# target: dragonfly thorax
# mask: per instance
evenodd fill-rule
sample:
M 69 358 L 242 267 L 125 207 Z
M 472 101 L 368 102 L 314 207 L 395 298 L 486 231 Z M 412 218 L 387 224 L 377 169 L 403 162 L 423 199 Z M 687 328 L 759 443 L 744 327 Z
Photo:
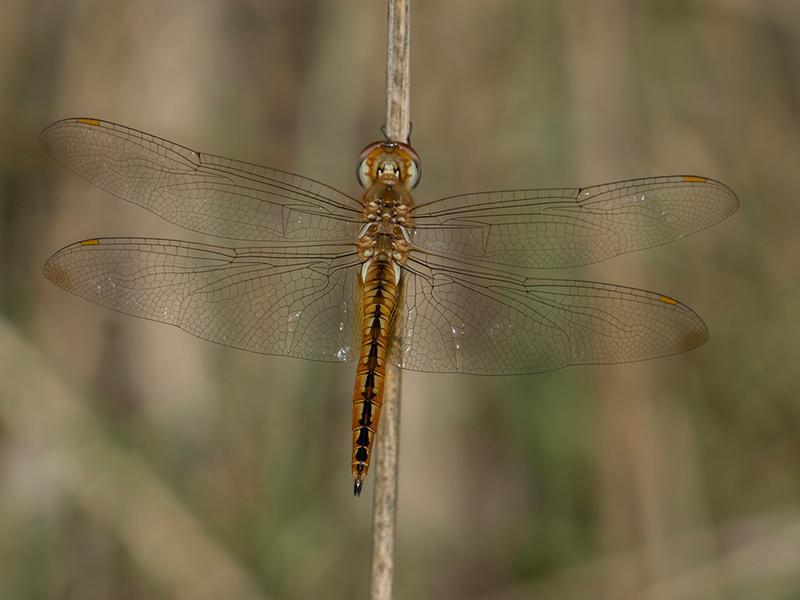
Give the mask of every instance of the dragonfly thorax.
M 363 218 L 365 225 L 361 232 L 357 245 L 360 258 L 366 260 L 382 255 L 401 265 L 405 264 L 411 247 L 407 226 L 411 225 L 411 210 L 413 206 L 413 200 L 408 190 L 403 187 L 376 182 L 365 192 L 363 200 L 364 206 Z
M 363 217 L 366 222 L 375 222 L 385 224 L 395 224 L 405 226 L 410 225 L 411 211 L 413 204 L 413 199 L 408 191 L 404 188 L 399 186 L 386 184 L 379 181 L 370 186 L 365 193 L 363 198 L 364 208 Z
M 358 253 L 362 261 L 377 259 L 383 261 L 391 261 L 400 265 L 404 265 L 412 248 L 407 231 L 404 227 L 397 225 L 387 227 L 374 223 L 365 227 L 357 243 Z

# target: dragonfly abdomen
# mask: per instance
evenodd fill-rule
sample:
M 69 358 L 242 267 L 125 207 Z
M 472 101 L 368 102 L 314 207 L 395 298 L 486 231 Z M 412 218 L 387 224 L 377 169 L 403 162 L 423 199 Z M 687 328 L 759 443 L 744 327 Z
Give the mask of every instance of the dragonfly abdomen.
M 383 403 L 387 346 L 397 304 L 399 280 L 398 272 L 392 260 L 384 255 L 378 255 L 368 263 L 364 271 L 361 290 L 362 294 L 363 318 L 360 354 L 354 390 L 352 424 L 353 434 L 352 472 L 354 480 L 354 493 L 358 497 L 368 471 L 375 437 Z

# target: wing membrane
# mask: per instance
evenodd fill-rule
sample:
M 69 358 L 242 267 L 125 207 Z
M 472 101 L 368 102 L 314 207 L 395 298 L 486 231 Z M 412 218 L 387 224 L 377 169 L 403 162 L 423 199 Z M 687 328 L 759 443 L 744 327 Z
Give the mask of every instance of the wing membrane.
M 117 311 L 174 325 L 203 339 L 250 351 L 325 361 L 346 361 L 354 359 L 357 351 L 356 334 L 359 330 L 356 288 L 357 258 L 348 246 L 230 248 L 163 239 L 107 238 L 81 242 L 65 247 L 47 261 L 43 271 L 49 279 L 66 290 Z
M 204 339 L 245 350 L 324 361 L 347 361 L 356 358 L 360 321 L 357 274 L 360 264 L 351 246 L 281 246 L 237 249 L 163 239 L 107 238 L 71 244 L 47 260 L 44 274 L 61 288 L 117 311 L 174 325 Z M 575 364 L 620 363 L 647 359 L 686 351 L 702 344 L 708 338 L 704 323 L 690 308 L 666 296 L 632 288 L 583 281 L 534 279 L 494 270 L 482 270 L 434 257 L 412 257 L 404 274 L 404 298 L 390 360 L 405 369 L 432 372 L 456 372 L 491 375 L 541 372 Z
M 45 150 L 68 168 L 109 193 L 145 208 L 173 223 L 194 231 L 230 239 L 261 241 L 304 240 L 340 241 L 351 239 L 357 234 L 362 205 L 355 199 L 319 182 L 286 172 L 195 151 L 155 136 L 106 121 L 74 118 L 53 123 L 42 132 L 41 141 Z
M 493 271 L 477 272 L 456 263 L 444 263 L 434 257 L 427 260 L 412 259 L 406 272 L 405 301 L 399 326 L 399 337 L 389 360 L 406 369 L 430 372 L 457 372 L 490 375 L 531 373 L 552 370 L 571 365 L 633 362 L 683 352 L 703 344 L 709 336 L 705 324 L 690 308 L 666 296 L 633 288 L 583 281 L 529 278 Z
M 249 351 L 328 361 L 355 359 L 361 327 L 357 272 L 361 265 L 352 243 L 362 222 L 360 202 L 320 183 L 284 172 L 201 153 L 139 131 L 95 119 L 70 119 L 53 124 L 42 133 L 43 147 L 58 160 L 99 187 L 186 228 L 221 237 L 272 242 L 262 247 L 233 248 L 162 239 L 114 238 L 88 240 L 65 247 L 46 262 L 44 275 L 66 290 L 121 312 L 171 324 L 202 338 Z M 448 197 L 414 208 L 414 249 L 404 270 L 403 300 L 389 359 L 403 368 L 420 371 L 489 374 L 533 373 L 571 365 L 630 362 L 682 352 L 703 344 L 708 335 L 704 323 L 690 308 L 668 297 L 638 289 L 584 281 L 533 278 L 496 268 L 495 263 L 525 268 L 565 267 L 599 261 L 616 255 L 662 244 L 698 231 L 726 218 L 738 208 L 738 198 L 723 184 L 703 177 L 679 176 L 632 180 L 588 188 L 504 191 Z
M 526 268 L 561 268 L 597 262 L 617 255 L 663 244 L 699 231 L 727 218 L 738 208 L 738 199 L 727 186 L 711 179 L 692 176 L 669 176 L 625 181 L 587 188 L 500 191 L 451 196 L 414 208 L 415 230 L 412 235 L 414 243 L 429 252 L 467 259 Z

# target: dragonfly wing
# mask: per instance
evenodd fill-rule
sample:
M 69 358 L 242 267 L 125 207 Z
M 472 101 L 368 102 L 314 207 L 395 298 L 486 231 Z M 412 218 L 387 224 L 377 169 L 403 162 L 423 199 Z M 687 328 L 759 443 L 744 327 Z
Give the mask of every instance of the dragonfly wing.
M 413 242 L 426 251 L 461 258 L 525 268 L 561 268 L 596 262 L 621 254 L 660 245 L 697 232 L 727 218 L 738 208 L 738 199 L 728 186 L 711 179 L 693 176 L 668 176 L 626 181 L 586 188 L 499 191 L 453 196 L 418 206 L 414 210 Z
M 45 264 L 44 273 L 53 282 L 70 292 L 120 312 L 173 325 L 206 340 L 254 352 L 325 361 L 347 361 L 355 358 L 358 351 L 357 279 L 358 261 L 350 246 L 230 248 L 163 239 L 123 238 L 106 238 L 85 241 L 70 245 L 53 255 Z
M 354 238 L 357 233 L 362 206 L 356 199 L 316 181 L 286 172 L 195 151 L 158 137 L 106 121 L 70 118 L 54 123 L 41 132 L 41 141 L 45 150 L 68 168 L 109 193 L 145 208 L 170 222 L 194 231 L 225 238 L 260 241 L 305 240 L 341 241 Z
M 398 323 L 398 336 L 389 360 L 405 369 L 430 372 L 458 372 L 488 375 L 533 373 L 557 369 L 568 365 L 621 363 L 649 359 L 687 351 L 704 343 L 708 336 L 705 324 L 690 308 L 667 296 L 633 288 L 583 281 L 529 278 L 490 270 L 479 271 L 456 264 L 445 264 L 435 259 L 411 258 L 405 271 L 404 300 Z

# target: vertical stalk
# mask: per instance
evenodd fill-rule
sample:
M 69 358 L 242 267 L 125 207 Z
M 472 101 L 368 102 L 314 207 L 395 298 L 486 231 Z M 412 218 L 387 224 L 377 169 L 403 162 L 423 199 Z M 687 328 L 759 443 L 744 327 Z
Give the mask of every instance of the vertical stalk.
M 410 131 L 410 0 L 388 0 L 387 70 L 387 96 L 386 133 L 389 138 L 396 141 L 407 142 Z
M 399 441 L 401 370 L 397 367 L 387 364 L 383 406 L 377 446 L 375 477 L 370 580 L 370 600 L 392 600 L 393 594 L 398 478 L 398 461 Z
M 373 526 L 370 583 L 370 600 L 389 600 L 393 598 L 398 478 L 401 372 L 399 368 L 387 363 L 384 399 L 376 451 Z M 410 0 L 388 0 L 387 71 L 387 95 L 386 134 L 391 140 L 407 142 L 410 132 Z

